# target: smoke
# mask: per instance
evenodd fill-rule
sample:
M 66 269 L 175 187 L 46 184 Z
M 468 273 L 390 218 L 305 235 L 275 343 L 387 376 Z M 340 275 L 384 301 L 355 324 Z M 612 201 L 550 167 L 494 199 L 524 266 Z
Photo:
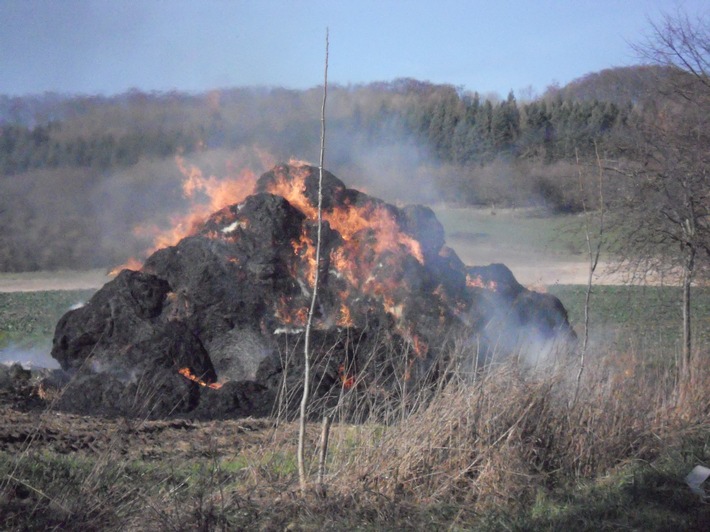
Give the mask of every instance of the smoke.
M 574 345 L 573 341 L 562 334 L 558 334 L 551 336 L 542 332 L 535 327 L 516 324 L 515 320 L 511 320 L 492 336 L 484 333 L 483 338 L 477 341 L 478 346 L 485 345 L 484 349 L 478 352 L 479 365 L 494 362 L 499 362 L 504 358 L 512 357 L 530 369 L 543 370 L 556 363 L 560 357 L 567 356 Z
M 350 187 L 355 188 L 394 204 L 420 203 L 429 204 L 438 202 L 441 198 L 436 181 L 438 164 L 428 148 L 413 136 L 401 132 L 401 127 L 384 127 L 376 134 L 370 135 L 360 132 L 337 130 L 330 132 L 326 147 L 326 160 L 333 164 L 329 169 Z
M 55 359 L 50 356 L 50 347 L 33 347 L 31 348 L 23 347 L 13 344 L 4 348 L 0 349 L 0 363 L 7 365 L 20 364 L 26 369 L 37 368 L 60 369 L 60 365 Z
M 183 194 L 183 177 L 174 155 L 159 158 L 169 150 L 180 150 L 181 141 L 189 154 L 189 163 L 198 167 L 206 178 L 235 179 L 238 171 L 247 167 L 257 176 L 291 157 L 313 162 L 319 160 L 321 92 L 317 87 L 308 91 L 237 89 L 213 92 L 198 96 L 129 94 L 106 100 L 93 100 L 86 113 L 65 121 L 62 143 L 73 134 L 85 142 L 94 161 L 108 158 L 108 168 L 72 166 L 28 171 L 19 178 L 0 183 L 0 221 L 7 230 L 0 234 L 0 261 L 6 269 L 18 271 L 66 268 L 115 267 L 133 257 L 142 258 L 153 242 L 148 232 L 135 232 L 136 226 L 167 230 L 174 226 L 175 214 L 185 213 L 192 207 Z M 395 204 L 420 203 L 431 205 L 442 201 L 503 207 L 514 196 L 516 205 L 544 201 L 567 205 L 568 197 L 551 197 L 557 183 L 568 179 L 568 169 L 560 168 L 554 175 L 531 179 L 530 170 L 517 163 L 494 161 L 483 166 L 442 164 L 432 149 L 425 120 L 431 110 L 414 108 L 412 101 L 438 89 L 431 84 L 402 80 L 389 84 L 360 87 L 331 87 L 326 113 L 326 168 L 352 187 Z M 87 142 L 105 133 L 123 141 L 139 138 L 146 146 L 130 146 L 129 158 L 116 147 L 99 151 L 100 143 Z M 139 162 L 119 169 L 123 159 Z M 440 140 L 444 147 L 451 139 Z
M 519 301 L 517 306 L 511 307 L 497 291 L 487 295 L 494 303 L 494 311 L 487 324 L 476 340 L 478 347 L 478 363 L 498 362 L 503 357 L 513 357 L 530 369 L 544 371 L 570 355 L 578 343 L 574 333 L 568 330 L 566 324 L 559 319 L 552 321 L 553 317 L 559 318 L 554 310 L 554 305 L 550 306 L 552 296 L 538 295 L 534 304 L 535 308 L 546 316 L 533 317 L 534 310 L 530 308 L 529 302 Z

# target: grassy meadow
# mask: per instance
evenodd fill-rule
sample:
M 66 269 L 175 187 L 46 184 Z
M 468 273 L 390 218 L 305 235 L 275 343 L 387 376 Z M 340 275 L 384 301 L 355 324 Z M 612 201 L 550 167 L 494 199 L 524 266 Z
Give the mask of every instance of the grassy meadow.
M 0 292 L 0 348 L 12 344 L 28 347 L 38 347 L 49 344 L 54 333 L 54 329 L 59 318 L 72 306 L 87 301 L 95 291 L 91 290 L 56 290 L 54 291 L 22 292 Z
M 538 256 L 545 255 L 558 260 L 586 260 L 586 252 L 584 232 L 584 218 L 579 215 L 551 215 L 543 209 L 535 208 L 509 209 L 453 207 L 447 206 L 435 206 L 433 210 L 444 227 L 447 241 L 455 250 L 459 242 L 471 241 L 476 245 L 490 246 L 505 256 L 507 251 Z
M 135 436 L 158 429 L 142 420 L 98 420 L 106 443 L 78 452 L 61 452 L 45 446 L 44 427 L 55 421 L 37 415 L 37 429 L 14 447 L 0 439 L 0 509 L 7 529 L 243 530 L 709 530 L 710 508 L 689 490 L 683 479 L 696 464 L 710 465 L 710 376 L 705 365 L 698 361 L 696 382 L 682 398 L 673 379 L 680 327 L 679 289 L 671 287 L 595 286 L 590 309 L 590 344 L 585 371 L 579 376 L 579 351 L 532 369 L 504 359 L 479 375 L 459 374 L 400 423 L 386 426 L 374 421 L 356 425 L 335 423 L 331 429 L 323 491 L 315 489 L 320 427 L 311 423 L 308 434 L 308 462 L 315 488 L 304 496 L 299 492 L 296 462 L 297 423 L 266 421 L 260 429 L 249 428 L 254 421 L 240 420 L 207 425 L 190 422 L 174 437 L 136 454 L 133 448 L 147 445 Z M 542 242 L 554 256 L 569 258 L 580 254 L 570 218 L 528 217 L 522 226 L 514 214 L 495 214 L 451 209 L 438 213 L 451 239 L 457 232 L 482 235 L 512 249 L 538 249 Z M 91 296 L 92 290 L 0 294 L 0 345 L 48 345 L 57 319 L 70 306 Z M 709 344 L 710 289 L 695 290 L 696 360 L 707 360 Z M 562 300 L 578 333 L 583 323 L 585 286 L 556 285 L 547 289 Z

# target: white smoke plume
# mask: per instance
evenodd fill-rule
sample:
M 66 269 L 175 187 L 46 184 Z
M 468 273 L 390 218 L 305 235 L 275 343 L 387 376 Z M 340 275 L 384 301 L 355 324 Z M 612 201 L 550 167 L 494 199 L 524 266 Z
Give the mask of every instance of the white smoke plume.
M 10 366 L 16 363 L 20 364 L 26 369 L 36 368 L 61 369 L 58 361 L 51 357 L 49 346 L 43 347 L 24 347 L 13 344 L 4 348 L 0 349 L 0 363 Z

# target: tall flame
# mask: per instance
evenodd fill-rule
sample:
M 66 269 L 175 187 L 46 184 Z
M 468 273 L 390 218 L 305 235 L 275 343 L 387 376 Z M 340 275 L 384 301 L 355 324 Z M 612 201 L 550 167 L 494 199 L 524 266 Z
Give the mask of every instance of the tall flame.
M 194 165 L 186 162 L 183 156 L 177 155 L 175 159 L 178 168 L 183 176 L 182 188 L 184 197 L 189 200 L 188 213 L 183 215 L 172 215 L 170 229 L 161 231 L 154 226 L 140 226 L 134 229 L 134 233 L 141 236 L 150 235 L 154 236 L 153 245 L 147 252 L 149 254 L 159 249 L 176 244 L 183 238 L 195 233 L 198 227 L 213 213 L 229 205 L 240 202 L 252 192 L 256 179 L 256 174 L 248 168 L 243 168 L 238 171 L 237 175 L 222 179 L 212 176 L 205 177 L 200 169 Z
M 255 147 L 242 149 L 233 155 L 237 162 L 228 162 L 228 171 L 226 177 L 220 178 L 213 175 L 205 176 L 200 168 L 187 162 L 183 155 L 179 154 L 175 156 L 175 163 L 183 177 L 182 186 L 183 195 L 188 201 L 187 212 L 182 214 L 174 214 L 168 217 L 168 223 L 150 223 L 139 225 L 133 228 L 133 234 L 138 237 L 150 239 L 152 243 L 145 252 L 146 257 L 158 249 L 177 244 L 182 238 L 194 234 L 200 225 L 213 213 L 227 206 L 243 201 L 253 190 L 257 177 L 250 167 L 254 164 L 267 168 L 274 163 L 273 159 L 267 152 Z M 127 263 L 114 269 L 111 273 L 116 273 L 124 268 L 138 270 L 143 265 L 137 258 L 131 258 Z
M 357 233 L 367 228 L 374 232 L 375 251 L 379 254 L 385 251 L 397 251 L 403 247 L 421 263 L 424 262 L 420 244 L 414 239 L 402 232 L 393 216 L 384 205 L 373 202 L 362 206 L 348 205 L 322 211 L 322 218 L 329 223 L 330 227 L 338 232 L 346 242 L 351 241 Z M 291 161 L 290 175 L 278 174 L 277 180 L 268 187 L 269 192 L 283 197 L 307 216 L 312 221 L 317 220 L 317 208 L 311 204 L 305 193 L 305 179 L 311 175 L 311 168 L 301 161 Z

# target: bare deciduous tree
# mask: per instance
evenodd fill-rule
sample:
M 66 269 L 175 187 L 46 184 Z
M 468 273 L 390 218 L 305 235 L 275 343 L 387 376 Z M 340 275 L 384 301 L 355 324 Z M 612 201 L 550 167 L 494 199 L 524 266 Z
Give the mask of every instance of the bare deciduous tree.
M 682 354 L 678 370 L 681 391 L 693 380 L 693 345 L 691 331 L 691 299 L 693 282 L 703 273 L 710 262 L 710 81 L 708 77 L 710 62 L 710 27 L 708 19 L 691 20 L 682 14 L 664 16 L 660 23 L 651 24 L 651 33 L 645 42 L 635 47 L 641 56 L 654 63 L 666 67 L 658 81 L 658 94 L 644 104 L 637 127 L 636 149 L 640 155 L 635 165 L 627 167 L 625 173 L 629 177 L 619 189 L 616 200 L 616 215 L 624 236 L 622 241 L 630 263 L 637 273 L 669 274 L 682 286 Z

